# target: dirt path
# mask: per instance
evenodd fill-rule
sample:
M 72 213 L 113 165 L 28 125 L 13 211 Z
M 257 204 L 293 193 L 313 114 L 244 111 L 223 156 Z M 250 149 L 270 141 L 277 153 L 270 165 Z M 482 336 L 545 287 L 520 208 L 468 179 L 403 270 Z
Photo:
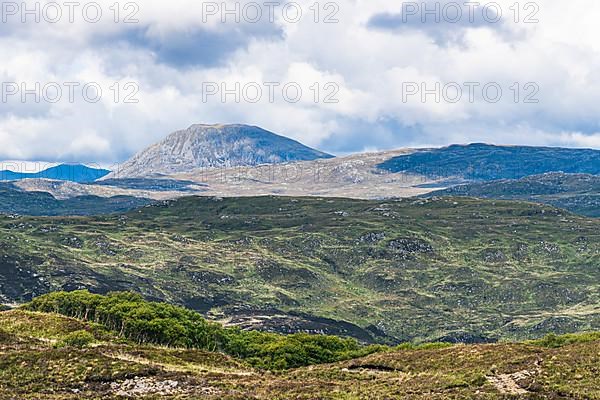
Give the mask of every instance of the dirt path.
M 531 371 L 521 371 L 516 373 L 510 374 L 503 374 L 491 377 L 487 377 L 488 381 L 494 385 L 501 393 L 506 394 L 510 394 L 514 395 L 525 394 L 529 393 L 528 391 L 519 386 L 518 381 L 526 378 L 531 376 Z
M 108 357 L 124 361 L 134 362 L 140 364 L 160 367 L 166 371 L 173 372 L 191 373 L 208 372 L 233 376 L 244 377 L 256 375 L 254 372 L 236 371 L 232 369 L 218 368 L 205 365 L 176 365 L 167 363 L 152 361 L 142 357 L 133 356 L 125 353 L 115 352 L 104 352 L 103 354 Z

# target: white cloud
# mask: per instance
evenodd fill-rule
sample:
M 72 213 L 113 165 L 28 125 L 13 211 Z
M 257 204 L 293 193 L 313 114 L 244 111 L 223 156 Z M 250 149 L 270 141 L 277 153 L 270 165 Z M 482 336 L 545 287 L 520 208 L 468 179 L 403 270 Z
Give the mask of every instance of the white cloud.
M 514 24 L 509 8 L 515 1 L 500 1 L 506 16 L 501 25 L 474 24 L 422 26 L 416 23 L 402 29 L 376 29 L 368 23 L 376 15 L 401 13 L 401 4 L 382 0 L 346 0 L 339 2 L 338 23 L 328 24 L 313 22 L 312 1 L 302 0 L 304 16 L 300 23 L 287 24 L 277 11 L 275 24 L 222 23 L 214 15 L 204 24 L 201 3 L 190 0 L 161 1 L 147 0 L 140 4 L 138 25 L 115 24 L 109 17 L 94 25 L 78 19 L 75 24 L 23 24 L 13 21 L 0 27 L 0 77 L 3 82 L 25 82 L 30 86 L 37 82 L 97 82 L 103 87 L 103 99 L 94 105 L 81 100 L 50 103 L 21 102 L 19 96 L 13 96 L 0 108 L 0 158 L 37 159 L 100 162 L 118 162 L 173 130 L 204 122 L 238 122 L 258 125 L 331 152 L 359 151 L 363 149 L 479 141 L 526 144 L 576 146 L 600 148 L 600 118 L 596 108 L 600 100 L 600 43 L 600 27 L 594 17 L 600 14 L 600 3 L 572 0 L 568 8 L 556 1 L 539 1 L 538 24 Z M 302 99 L 293 105 L 278 96 L 273 104 L 264 96 L 256 103 L 229 100 L 223 103 L 218 95 L 203 103 L 203 82 L 234 83 L 299 82 L 304 90 Z M 480 97 L 471 103 L 465 93 L 458 104 L 402 98 L 403 83 L 426 83 L 430 89 L 435 83 L 496 82 L 503 88 L 502 100 L 491 105 Z M 116 83 L 136 82 L 140 88 L 138 104 L 115 104 L 110 88 Z M 333 82 L 339 86 L 338 103 L 314 102 L 311 84 Z M 539 85 L 538 104 L 515 104 L 511 87 L 518 81 L 520 100 L 530 92 L 523 87 L 531 81 Z M 461 41 L 440 41 L 446 32 L 452 38 L 460 28 Z M 99 1 L 106 11 L 113 1 Z M 320 19 L 332 10 L 321 10 Z
M 561 140 L 564 144 L 568 146 L 588 148 L 600 148 L 600 132 L 589 135 L 585 135 L 579 132 L 570 132 L 568 133 L 561 133 Z

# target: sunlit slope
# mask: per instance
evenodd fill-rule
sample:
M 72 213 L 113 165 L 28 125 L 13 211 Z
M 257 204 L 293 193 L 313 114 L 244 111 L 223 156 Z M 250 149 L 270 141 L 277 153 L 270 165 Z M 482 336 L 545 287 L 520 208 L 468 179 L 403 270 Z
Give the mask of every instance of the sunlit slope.
M 171 399 L 385 399 L 470 399 L 474 398 L 495 399 L 517 398 L 522 399 L 600 399 L 597 377 L 600 360 L 598 334 L 584 334 L 565 337 L 550 337 L 535 343 L 508 343 L 483 345 L 427 346 L 417 349 L 406 346 L 386 349 L 368 356 L 340 362 L 272 372 L 251 366 L 245 361 L 221 353 L 189 348 L 159 346 L 127 340 L 102 326 L 58 315 L 18 310 L 0 313 L 0 398 L 39 399 L 114 399 L 118 398 Z
M 519 339 L 536 338 L 548 333 L 564 333 L 600 329 L 600 221 L 572 215 L 558 209 L 528 203 L 451 198 L 439 200 L 366 201 L 335 199 L 261 197 L 237 199 L 185 198 L 117 216 L 89 218 L 1 218 L 0 223 L 0 290 L 5 302 L 24 301 L 48 291 L 88 288 L 94 291 L 133 290 L 149 298 L 183 304 L 222 322 L 281 332 L 308 331 L 354 336 L 364 341 L 394 342 L 416 339 L 473 342 L 493 341 L 499 338 Z

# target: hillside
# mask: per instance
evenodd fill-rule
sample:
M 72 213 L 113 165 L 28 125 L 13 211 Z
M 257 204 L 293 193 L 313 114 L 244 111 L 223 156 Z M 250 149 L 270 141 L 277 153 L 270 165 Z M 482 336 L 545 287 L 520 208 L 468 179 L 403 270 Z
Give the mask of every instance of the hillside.
M 379 165 L 381 169 L 391 172 L 402 172 L 423 175 L 433 180 L 446 178 L 450 179 L 483 181 L 505 179 L 517 179 L 532 175 L 536 175 L 552 172 L 579 173 L 600 175 L 600 150 L 541 147 L 509 146 L 498 146 L 483 144 L 471 144 L 469 145 L 454 145 L 447 147 L 435 149 L 420 149 L 411 154 L 399 156 L 386 161 Z
M 267 165 L 207 170 L 195 170 L 188 173 L 174 175 L 173 178 L 200 182 L 206 185 L 206 193 L 210 195 L 230 197 L 268 195 L 295 196 L 318 196 L 375 199 L 391 197 L 411 197 L 434 190 L 417 187 L 425 183 L 431 183 L 427 178 L 399 173 L 387 173 L 377 168 L 377 165 L 393 157 L 411 152 L 408 150 L 396 150 L 382 152 L 353 154 L 347 156 L 273 165 Z
M 83 165 L 73 164 L 61 164 L 36 173 L 15 172 L 7 170 L 3 171 L 0 171 L 0 181 L 14 181 L 26 179 L 45 179 L 63 181 L 68 181 L 82 183 L 92 182 L 105 176 L 111 172 L 109 170 L 93 168 Z
M 148 177 L 187 172 L 200 168 L 218 168 L 256 165 L 331 158 L 332 156 L 305 146 L 293 140 L 256 127 L 244 125 L 193 125 L 187 129 L 174 132 L 162 141 L 153 145 L 137 154 L 114 171 L 108 178 L 123 178 Z
M 173 199 L 178 197 L 204 194 L 207 190 L 206 186 L 201 183 L 169 179 L 165 178 L 161 179 L 131 178 L 133 179 L 109 179 L 88 183 L 80 183 L 40 179 L 29 179 L 4 183 L 8 187 L 14 188 L 23 192 L 42 192 L 50 194 L 57 199 L 64 200 L 79 197 L 92 196 L 106 198 L 124 196 L 160 200 Z
M 431 341 L 486 342 L 502 339 L 536 338 L 548 333 L 563 333 L 600 329 L 598 282 L 600 278 L 600 220 L 582 218 L 555 208 L 528 203 L 452 198 L 429 200 L 364 201 L 344 199 L 266 197 L 221 199 L 192 197 L 161 203 L 122 215 L 87 218 L 0 218 L 0 302 L 25 301 L 49 291 L 87 288 L 101 293 L 113 290 L 134 290 L 149 299 L 159 299 L 185 305 L 226 324 L 279 332 L 309 331 L 351 336 L 366 342 Z
M 314 158 L 304 161 L 279 162 L 272 164 L 227 166 L 222 163 L 210 164 L 218 167 L 196 167 L 198 159 L 193 154 L 182 158 L 174 153 L 164 158 L 153 155 L 153 159 L 174 167 L 173 171 L 164 170 L 157 176 L 152 172 L 137 173 L 127 167 L 100 180 L 79 185 L 69 182 L 58 184 L 54 181 L 40 180 L 19 181 L 19 187 L 31 191 L 46 191 L 59 198 L 87 195 L 106 197 L 120 195 L 142 197 L 161 200 L 193 195 L 222 196 L 231 197 L 272 195 L 285 196 L 317 196 L 365 199 L 400 198 L 425 195 L 433 191 L 467 183 L 477 183 L 499 176 L 528 175 L 538 170 L 570 170 L 597 171 L 598 161 L 595 150 L 489 146 L 484 144 L 433 149 L 411 149 L 355 154 L 332 158 Z M 550 204 L 591 215 L 595 209 L 594 187 L 589 188 L 589 195 L 583 192 L 584 186 L 579 186 L 574 198 L 569 198 L 563 193 L 563 199 Z M 217 148 L 223 136 L 215 127 L 215 136 L 200 134 L 199 142 L 208 141 L 204 149 Z M 505 187 L 508 191 L 540 188 L 529 180 L 522 189 Z M 564 185 L 562 182 L 541 182 L 546 192 L 553 185 Z M 197 147 L 191 144 L 175 145 L 179 149 Z M 181 137 L 186 138 L 194 136 L 185 130 Z M 174 147 L 175 140 L 160 151 Z M 516 199 L 531 200 L 525 196 L 515 196 Z M 204 150 L 197 154 L 201 158 L 206 155 Z M 583 179 L 581 185 L 587 184 Z
M 100 197 L 87 195 L 83 196 L 76 196 L 68 199 L 62 200 L 57 199 L 49 193 L 43 192 L 31 192 L 23 191 L 12 183 L 4 183 L 0 182 L 0 214 L 13 214 L 39 216 L 54 216 L 69 215 L 73 216 L 82 215 L 97 215 L 124 212 L 152 203 L 152 200 L 129 196 Z
M 63 199 L 77 196 L 90 195 L 106 197 L 120 195 L 142 197 L 162 200 L 194 195 L 221 196 L 231 197 L 269 195 L 294 196 L 318 196 L 372 199 L 392 197 L 409 197 L 431 192 L 434 188 L 424 188 L 420 185 L 433 182 L 423 177 L 408 175 L 400 173 L 387 173 L 377 168 L 377 165 L 392 157 L 409 152 L 411 150 L 398 150 L 385 152 L 365 153 L 333 158 L 278 164 L 225 168 L 203 169 L 156 178 L 138 178 L 104 179 L 92 183 L 80 184 L 43 180 L 29 180 L 16 182 L 19 188 L 29 191 L 44 191 Z
M 50 398 L 59 400 L 74 399 L 158 398 L 165 399 L 199 398 L 206 399 L 366 399 L 464 399 L 483 398 L 493 400 L 512 398 L 529 399 L 598 399 L 597 371 L 600 365 L 597 349 L 600 344 L 599 334 L 573 335 L 565 337 L 549 337 L 539 342 L 457 346 L 428 345 L 419 347 L 408 345 L 378 350 L 375 354 L 331 363 L 272 372 L 251 365 L 245 359 L 195 348 L 168 347 L 126 339 L 103 325 L 57 315 L 23 310 L 0 312 L 0 397 L 26 399 Z M 285 348 L 276 346 L 266 351 L 285 356 Z M 315 342 L 330 346 L 325 338 L 314 337 Z M 148 317 L 148 323 L 160 326 L 158 318 Z M 295 343 L 298 355 L 306 356 Z M 173 325 L 183 321 L 175 319 Z
M 547 204 L 566 209 L 573 212 L 592 217 L 600 217 L 600 175 L 579 174 L 549 173 L 540 175 L 531 176 L 516 180 L 504 180 L 466 184 L 428 193 L 425 197 L 438 196 L 466 196 L 484 198 L 530 201 Z

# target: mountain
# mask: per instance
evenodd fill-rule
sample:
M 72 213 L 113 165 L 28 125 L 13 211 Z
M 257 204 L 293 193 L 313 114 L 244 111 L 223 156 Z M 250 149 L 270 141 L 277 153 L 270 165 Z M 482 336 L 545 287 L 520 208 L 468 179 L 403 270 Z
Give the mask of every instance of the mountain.
M 377 165 L 395 156 L 409 152 L 411 150 L 396 150 L 383 152 L 354 154 L 347 156 L 290 163 L 197 170 L 190 172 L 150 178 L 102 179 L 91 183 L 79 184 L 64 181 L 34 180 L 25 180 L 14 183 L 24 190 L 48 192 L 61 199 L 84 195 L 93 195 L 105 197 L 120 195 L 143 197 L 159 200 L 194 195 L 221 196 L 230 197 L 270 195 L 291 196 L 318 196 L 372 199 L 395 197 L 409 197 L 431 192 L 434 188 L 421 187 L 425 183 L 437 184 L 422 177 L 400 173 L 388 173 L 378 169 Z
M 37 173 L 25 173 L 6 170 L 4 171 L 0 171 L 0 181 L 13 181 L 27 179 L 43 179 L 67 181 L 82 183 L 92 182 L 105 176 L 111 172 L 109 170 L 93 168 L 84 165 L 76 164 L 63 164 L 49 168 Z
M 83 215 L 97 215 L 124 212 L 152 203 L 152 200 L 142 198 L 127 196 L 99 197 L 86 195 L 84 196 L 78 196 L 63 200 L 59 200 L 50 194 L 45 192 L 33 192 L 23 191 L 11 183 L 6 183 L 2 182 L 0 185 L 0 214 L 13 214 L 38 216 Z
M 158 200 L 164 200 L 193 195 L 200 195 L 206 193 L 206 187 L 201 183 L 169 179 L 133 178 L 129 179 L 111 179 L 101 180 L 90 183 L 81 183 L 41 179 L 28 179 L 4 183 L 10 184 L 12 188 L 26 192 L 44 192 L 50 194 L 59 200 L 66 200 L 74 197 L 91 196 L 105 198 L 122 196 Z
M 600 151 L 589 149 L 577 149 L 542 147 L 508 146 L 499 146 L 484 144 L 472 144 L 468 145 L 457 145 L 436 149 L 420 149 L 411 154 L 399 156 L 386 161 L 379 165 L 380 169 L 391 172 L 401 172 L 422 175 L 434 180 L 441 179 L 456 179 L 470 181 L 484 181 L 504 179 L 518 179 L 531 175 L 537 175 L 550 172 L 581 173 L 596 175 L 600 174 Z
M 195 168 L 190 171 L 150 177 L 118 178 L 122 175 L 135 175 L 132 168 L 129 173 L 123 169 L 100 180 L 82 185 L 76 185 L 70 182 L 60 185 L 41 180 L 22 181 L 18 186 L 31 191 L 47 191 L 61 198 L 84 194 L 104 196 L 109 195 L 121 195 L 145 197 L 160 200 L 196 194 L 231 197 L 267 195 L 292 196 L 319 196 L 367 199 L 398 198 L 425 195 L 433 191 L 471 182 L 475 175 L 476 182 L 484 182 L 497 175 L 518 175 L 531 173 L 538 169 L 555 169 L 553 160 L 558 160 L 556 169 L 580 169 L 594 172 L 598 170 L 595 156 L 599 151 L 589 150 L 491 146 L 485 145 L 453 146 L 442 149 L 404 149 L 380 152 L 354 154 L 346 156 L 283 163 L 215 168 Z M 592 198 L 581 197 L 581 206 L 574 204 L 566 208 L 581 210 L 590 215 L 586 208 L 593 212 L 594 202 Z M 522 154 L 521 159 L 513 154 L 517 148 Z M 470 164 L 482 169 L 475 174 Z M 529 167 L 524 158 L 534 160 Z M 409 160 L 413 165 L 409 168 L 407 162 L 402 160 Z M 569 204 L 551 203 L 561 207 Z M 522 164 L 527 171 L 519 170 Z M 529 200 L 526 196 L 517 199 Z M 560 161 L 561 157 L 570 161 Z M 515 166 L 515 159 L 520 165 Z
M 511 200 L 522 200 L 548 204 L 591 217 L 600 217 L 600 176 L 585 174 L 568 174 L 557 172 L 531 176 L 516 180 L 502 180 L 486 182 L 479 182 L 461 185 L 429 193 L 423 197 L 442 196 L 463 196 Z
M 331 155 L 310 148 L 288 138 L 283 137 L 254 126 L 240 125 L 192 125 L 189 129 L 174 132 L 162 141 L 142 151 L 121 166 L 118 171 L 114 171 L 108 178 L 141 177 L 147 177 L 186 172 L 201 168 L 218 168 L 278 163 L 331 158 Z
M 535 338 L 550 333 L 566 333 L 600 329 L 597 288 L 600 277 L 600 220 L 578 216 L 550 206 L 524 202 L 462 198 L 414 199 L 369 201 L 348 199 L 269 197 L 230 198 L 187 197 L 172 201 L 160 202 L 124 214 L 92 217 L 0 217 L 0 303 L 23 302 L 43 293 L 59 290 L 89 289 L 95 292 L 134 291 L 148 298 L 184 305 L 224 324 L 284 333 L 303 332 L 342 334 L 367 342 L 434 341 L 486 342 Z
M 411 150 L 395 150 L 382 152 L 354 154 L 327 159 L 321 159 L 274 165 L 266 165 L 205 170 L 198 170 L 186 173 L 172 175 L 171 178 L 188 181 L 194 181 L 205 184 L 205 193 L 209 195 L 230 197 L 268 195 L 293 196 L 318 196 L 372 199 L 395 197 L 411 197 L 432 191 L 434 189 L 418 187 L 429 181 L 421 177 L 398 173 L 388 173 L 377 168 L 377 165 L 395 156 L 409 152 Z
M 78 292 L 71 295 L 72 303 L 69 307 L 49 309 L 56 304 L 52 299 L 38 298 L 24 309 L 0 312 L 0 398 L 7 399 L 180 399 L 218 400 L 223 399 L 287 400 L 310 399 L 368 399 L 457 400 L 480 399 L 496 400 L 519 399 L 598 399 L 600 395 L 598 381 L 600 334 L 594 333 L 548 337 L 534 342 L 472 345 L 454 345 L 435 343 L 422 345 L 406 344 L 396 347 L 358 347 L 354 343 L 333 337 L 298 335 L 292 336 L 260 335 L 255 332 L 232 332 L 227 336 L 214 334 L 221 328 L 204 324 L 186 324 L 189 318 L 201 319 L 189 310 L 178 310 L 163 304 L 143 303 L 131 295 L 115 294 L 111 296 L 112 302 L 100 312 L 92 312 L 99 307 L 93 303 L 81 304 L 90 295 Z M 191 328 L 200 333 L 184 345 L 172 346 L 171 338 L 185 335 Z M 211 341 L 239 338 L 234 348 L 197 342 L 204 339 Z M 124 320 L 123 329 L 115 327 L 113 320 Z M 295 364 L 305 365 L 298 368 L 290 368 Z

